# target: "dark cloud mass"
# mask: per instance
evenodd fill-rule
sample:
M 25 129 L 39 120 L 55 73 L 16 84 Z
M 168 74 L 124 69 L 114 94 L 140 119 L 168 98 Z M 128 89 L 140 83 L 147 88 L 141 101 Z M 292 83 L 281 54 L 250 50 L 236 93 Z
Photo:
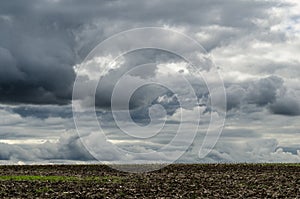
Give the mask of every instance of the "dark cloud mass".
M 37 0 L 25 1 L 13 0 L 8 2 L 3 0 L 0 5 L 0 101 L 6 103 L 60 104 L 66 104 L 70 102 L 73 83 L 75 76 L 73 66 L 82 60 L 88 52 L 100 41 L 114 33 L 130 28 L 141 26 L 154 26 L 168 24 L 186 25 L 194 24 L 198 27 L 215 24 L 219 25 L 243 28 L 252 25 L 250 17 L 254 16 L 258 18 L 265 16 L 265 8 L 273 5 L 267 2 L 259 2 L 245 1 L 238 3 L 232 3 L 235 1 L 192 1 L 186 4 L 179 1 L 172 2 L 168 1 L 162 2 L 154 1 L 146 3 L 138 1 L 99 1 L 91 0 L 83 2 L 78 0 L 55 1 Z M 230 15 L 234 11 L 235 15 Z M 168 10 L 164 9 L 167 5 Z
M 76 62 L 76 54 L 74 48 L 74 37 L 71 32 L 72 24 L 65 27 L 55 23 L 61 22 L 61 20 L 53 18 L 55 13 L 51 13 L 40 15 L 39 6 L 31 6 L 30 2 L 15 1 L 8 2 L 1 2 L 1 8 L 0 13 L 2 17 L 0 20 L 0 77 L 0 101 L 7 103 L 17 103 L 50 104 L 65 104 L 69 102 L 71 97 L 72 86 L 75 76 L 73 66 Z
M 197 154 L 204 135 L 203 129 L 207 129 L 210 117 L 217 113 L 210 105 L 210 94 L 205 82 L 187 70 L 180 57 L 164 50 L 145 49 L 131 52 L 116 60 L 120 67 L 111 70 L 101 78 L 96 91 L 95 99 L 97 119 L 107 132 L 107 137 L 130 151 L 150 152 L 169 142 L 180 123 L 188 124 L 198 116 L 192 113 L 195 107 L 202 111 L 199 127 L 200 131 L 188 152 L 179 160 L 185 162 L 296 162 L 300 162 L 299 130 L 300 102 L 300 59 L 297 54 L 300 48 L 299 3 L 295 0 L 192 0 L 187 2 L 179 0 L 157 0 L 149 1 L 131 0 L 127 1 L 115 0 L 1 0 L 0 4 L 0 163 L 24 161 L 39 162 L 57 160 L 91 161 L 95 160 L 82 144 L 75 130 L 71 105 L 73 85 L 76 77 L 77 68 L 92 49 L 102 41 L 117 33 L 133 28 L 148 27 L 166 27 L 183 33 L 198 41 L 211 54 L 220 74 L 223 78 L 227 97 L 227 118 L 225 128 L 218 144 L 206 158 L 199 160 Z M 153 78 L 168 80 L 180 92 L 184 93 L 188 102 L 192 98 L 186 86 L 176 75 L 185 74 L 199 100 L 190 107 L 181 107 L 178 99 L 171 90 L 159 85 L 148 85 L 141 87 L 134 92 L 129 101 L 129 106 L 131 119 L 142 127 L 150 122 L 151 113 L 160 120 L 163 116 L 159 111 L 158 104 L 164 108 L 169 119 L 160 138 L 153 137 L 148 143 L 138 140 L 131 140 L 129 135 L 119 134 L 110 108 L 113 90 L 120 77 L 134 67 L 148 63 L 153 63 L 147 68 L 133 71 L 123 83 L 125 88 Z M 125 160 L 117 154 L 112 153 L 103 141 L 100 150 L 104 152 L 103 161 Z M 93 118 L 83 114 L 82 118 L 85 127 L 94 130 Z M 121 107 L 128 90 L 122 88 L 117 99 Z M 98 136 L 88 131 L 87 139 L 92 143 L 96 143 Z M 172 38 L 157 38 L 157 42 L 170 42 Z M 184 44 L 177 42 L 172 42 L 176 48 L 183 48 Z M 208 75 L 207 79 L 213 84 L 216 77 Z M 176 152 L 178 145 L 170 150 L 170 157 Z M 89 93 L 89 89 L 82 85 L 82 93 Z M 186 117 L 180 118 L 180 111 L 185 113 Z M 168 74 L 176 70 L 174 77 Z M 126 117 L 121 123 L 127 125 Z M 150 155 L 147 160 L 156 159 Z M 83 101 L 89 106 L 90 100 Z M 186 133 L 192 131 L 187 126 Z M 211 90 L 218 94 L 220 90 Z
M 39 107 L 41 106 L 35 106 L 21 105 L 11 109 L 11 112 L 19 114 L 22 117 L 33 117 L 43 119 L 45 119 L 53 117 L 72 118 L 73 114 L 72 115 L 72 110 L 70 106 L 45 106 Z
M 291 116 L 295 116 L 300 115 L 300 106 L 298 96 L 289 94 L 286 90 L 287 88 L 283 85 L 284 81 L 282 78 L 275 76 L 271 76 L 266 78 L 265 78 L 245 84 L 239 85 L 234 84 L 229 86 L 226 90 L 227 96 L 227 109 L 230 110 L 236 108 L 240 108 L 248 104 L 253 104 L 260 107 L 265 107 L 269 109 L 271 113 L 275 114 Z
M 289 98 L 285 97 L 280 99 L 279 99 L 273 104 L 270 107 L 271 112 L 272 112 L 275 114 L 286 115 L 291 116 L 295 116 L 300 115 L 300 105 L 299 101 L 294 98 Z
M 279 90 L 282 86 L 283 81 L 281 78 L 274 76 L 270 76 L 272 77 L 265 78 L 251 84 L 248 89 L 246 96 L 246 100 L 250 103 L 256 104 L 261 106 L 269 104 L 274 102 L 276 99 L 277 90 Z

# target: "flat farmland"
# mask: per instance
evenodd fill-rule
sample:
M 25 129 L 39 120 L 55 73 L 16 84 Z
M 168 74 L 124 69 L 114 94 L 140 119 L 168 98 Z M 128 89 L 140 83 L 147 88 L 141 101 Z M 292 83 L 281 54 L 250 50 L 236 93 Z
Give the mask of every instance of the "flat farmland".
M 300 166 L 297 164 L 173 164 L 162 169 L 146 173 L 128 173 L 115 170 L 105 165 L 52 165 L 30 166 L 0 166 L 0 198 L 300 198 Z

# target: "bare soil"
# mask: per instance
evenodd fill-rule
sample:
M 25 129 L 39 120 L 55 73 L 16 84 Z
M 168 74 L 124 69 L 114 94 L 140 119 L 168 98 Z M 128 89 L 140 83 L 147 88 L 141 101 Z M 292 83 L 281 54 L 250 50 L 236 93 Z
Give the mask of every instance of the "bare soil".
M 160 170 L 147 173 L 127 173 L 118 171 L 104 165 L 52 165 L 42 166 L 0 166 L 0 198 L 300 198 L 300 166 L 294 164 L 290 165 L 286 164 L 197 164 L 193 165 L 189 164 L 177 164 L 170 165 Z M 41 178 L 32 177 L 27 179 L 26 176 L 41 176 Z M 43 175 L 48 177 L 43 180 Z

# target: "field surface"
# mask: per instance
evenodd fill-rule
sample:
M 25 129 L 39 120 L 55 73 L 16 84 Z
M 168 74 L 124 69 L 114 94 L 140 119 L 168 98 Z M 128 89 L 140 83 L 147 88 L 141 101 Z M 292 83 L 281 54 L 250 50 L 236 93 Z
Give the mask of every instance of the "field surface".
M 221 164 L 201 164 L 195 165 L 178 164 L 168 166 L 160 170 L 147 173 L 127 173 L 118 171 L 103 165 L 67 165 L 45 166 L 0 166 L 0 198 L 300 198 L 300 166 L 295 164 L 235 164 L 231 165 Z

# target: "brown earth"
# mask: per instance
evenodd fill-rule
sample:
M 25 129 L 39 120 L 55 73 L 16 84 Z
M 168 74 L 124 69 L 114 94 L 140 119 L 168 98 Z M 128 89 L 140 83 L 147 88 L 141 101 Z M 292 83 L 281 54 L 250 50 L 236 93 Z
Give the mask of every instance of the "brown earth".
M 294 164 L 290 165 L 284 164 L 202 164 L 195 165 L 180 164 L 168 166 L 160 170 L 147 173 L 126 173 L 115 170 L 103 165 L 88 165 L 20 166 L 0 166 L 0 198 L 104 198 L 300 198 L 300 166 Z M 46 180 L 4 179 L 8 176 L 55 176 L 76 177 L 76 179 L 89 179 L 87 180 L 62 180 L 61 178 L 57 180 Z M 98 176 L 97 180 L 91 180 Z

